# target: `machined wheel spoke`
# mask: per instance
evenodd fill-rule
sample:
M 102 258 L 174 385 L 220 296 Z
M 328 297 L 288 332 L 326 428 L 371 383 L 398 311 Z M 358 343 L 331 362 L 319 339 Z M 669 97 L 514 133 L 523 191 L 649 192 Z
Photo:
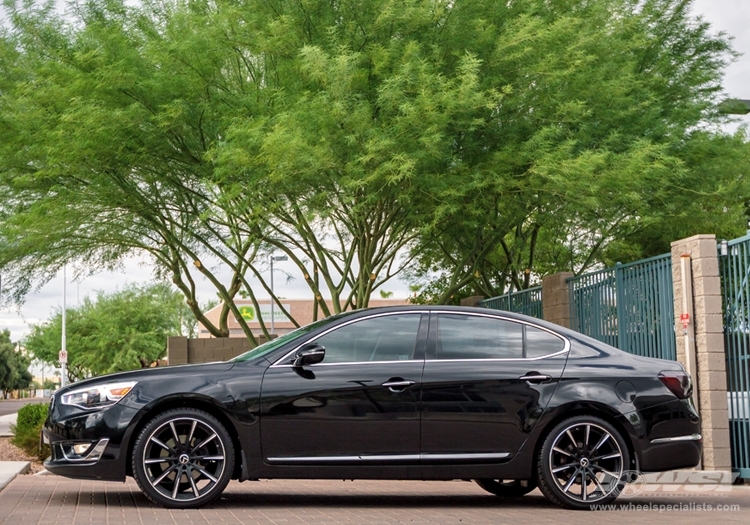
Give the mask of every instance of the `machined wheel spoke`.
M 570 468 L 576 467 L 576 464 L 572 463 L 571 463 L 555 468 L 553 468 L 551 472 L 556 473 L 566 470 Z
M 591 425 L 587 424 L 586 427 L 584 442 L 584 448 L 586 448 L 588 446 L 590 434 Z
M 566 433 L 568 437 L 572 443 L 575 449 L 579 449 L 578 444 L 575 439 L 570 430 L 569 428 L 567 431 L 566 429 Z
M 221 461 L 225 459 L 223 455 L 214 455 L 210 456 L 196 456 L 191 458 L 192 463 L 193 462 L 202 461 Z
M 592 468 L 596 468 L 597 469 L 606 475 L 607 475 L 613 478 L 619 479 L 620 476 L 607 470 L 602 467 L 598 465 L 592 465 Z
M 612 452 L 612 453 L 594 458 L 591 459 L 592 462 L 609 459 L 620 458 L 621 454 L 618 452 Z
M 206 477 L 210 480 L 215 483 L 219 480 L 210 474 L 204 469 L 198 465 L 194 465 L 194 468 L 200 473 Z
M 186 443 L 189 446 L 191 444 L 194 433 L 195 430 L 197 425 L 197 421 L 193 419 L 191 427 Z
M 150 483 L 154 486 L 158 485 L 171 473 L 178 469 L 178 465 L 172 465 L 172 466 L 168 468 L 156 479 L 152 482 Z
M 563 491 L 567 493 L 575 481 L 576 478 L 578 474 L 578 470 L 576 470 L 576 471 L 571 477 L 568 481 L 566 485 L 564 486 Z
M 212 433 L 209 437 L 205 439 L 193 448 L 191 452 L 192 453 L 203 447 L 208 443 L 214 439 L 218 437 L 216 433 Z
M 182 469 L 179 469 L 176 477 L 174 481 L 174 485 L 172 491 L 172 499 L 177 499 L 177 495 L 179 490 L 180 481 L 182 477 Z
M 169 425 L 170 425 L 175 442 L 176 445 L 180 445 L 182 444 L 173 421 L 170 421 Z
M 591 476 L 591 477 L 602 495 L 606 495 L 607 492 L 606 492 L 596 476 L 592 471 Z
M 592 453 L 599 449 L 610 437 L 609 433 L 604 433 L 595 447 L 591 450 Z
M 574 455 L 567 452 L 568 451 L 563 450 L 558 447 L 553 447 L 553 449 L 554 451 L 565 455 L 569 457 L 574 457 Z
M 166 462 L 175 461 L 177 460 L 177 457 L 162 457 L 158 458 L 154 458 L 146 459 L 143 464 L 157 464 Z
M 171 447 L 170 447 L 163 442 L 158 439 L 154 437 L 151 437 L 151 441 L 152 441 L 161 447 L 173 453 L 177 452 Z
M 200 493 L 198 488 L 192 475 L 192 473 L 188 473 L 188 477 L 194 494 L 196 498 L 200 496 Z
M 582 485 L 581 494 L 582 500 L 586 501 L 587 499 L 587 483 L 586 479 L 587 479 L 586 473 L 587 475 L 587 471 L 585 468 L 581 469 L 581 487 Z

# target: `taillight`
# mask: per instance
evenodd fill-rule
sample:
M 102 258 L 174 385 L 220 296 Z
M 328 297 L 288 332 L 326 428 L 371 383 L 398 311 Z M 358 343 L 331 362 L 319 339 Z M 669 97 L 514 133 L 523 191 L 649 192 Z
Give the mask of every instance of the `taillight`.
M 688 399 L 692 394 L 692 382 L 689 374 L 684 371 L 663 371 L 658 374 L 659 379 L 678 399 Z

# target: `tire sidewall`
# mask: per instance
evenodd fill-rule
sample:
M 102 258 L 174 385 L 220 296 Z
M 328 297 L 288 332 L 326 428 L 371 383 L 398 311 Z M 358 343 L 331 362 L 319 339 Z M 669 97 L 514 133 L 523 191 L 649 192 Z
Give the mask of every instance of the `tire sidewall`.
M 221 495 L 229 482 L 234 471 L 235 456 L 233 443 L 227 430 L 222 423 L 208 413 L 198 409 L 186 408 L 168 410 L 152 418 L 138 434 L 131 459 L 133 476 L 144 495 L 153 502 L 171 508 L 195 508 L 205 505 Z M 196 419 L 209 426 L 215 431 L 225 450 L 225 465 L 221 476 L 211 491 L 197 499 L 183 502 L 167 498 L 151 486 L 143 462 L 144 454 L 150 435 L 167 421 L 183 417 L 187 417 Z

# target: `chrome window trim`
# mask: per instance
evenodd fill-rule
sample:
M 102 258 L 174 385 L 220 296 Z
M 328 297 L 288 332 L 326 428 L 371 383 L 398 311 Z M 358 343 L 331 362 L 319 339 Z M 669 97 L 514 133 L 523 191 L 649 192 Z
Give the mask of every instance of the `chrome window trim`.
M 389 455 L 358 455 L 336 456 L 300 456 L 270 457 L 266 459 L 267 462 L 275 464 L 284 463 L 298 463 L 302 464 L 324 462 L 350 462 L 365 463 L 369 462 L 384 463 L 410 461 L 439 461 L 462 460 L 481 460 L 504 459 L 509 457 L 511 453 L 505 452 L 500 453 L 432 453 Z
M 424 359 L 433 363 L 442 362 L 450 363 L 459 362 L 491 362 L 514 361 L 536 361 L 561 355 L 570 351 L 571 344 L 568 338 L 545 327 L 523 320 L 496 314 L 487 314 L 479 312 L 470 312 L 454 310 L 421 310 L 387 312 L 356 318 L 330 328 L 308 341 L 299 345 L 272 364 L 269 368 L 293 368 L 292 364 L 281 364 L 300 349 L 303 345 L 315 342 L 321 337 L 335 330 L 363 320 L 394 315 L 413 314 L 441 314 L 464 315 L 509 321 L 532 327 L 546 332 L 562 340 L 564 344 L 563 349 L 554 353 L 536 357 L 526 358 L 478 358 L 456 359 Z M 399 363 L 422 362 L 422 360 L 413 360 L 389 361 L 355 361 L 336 363 L 327 363 L 323 362 L 313 365 L 309 365 L 309 368 L 325 366 L 356 365 L 380 363 Z
M 365 320 L 388 316 L 409 314 L 414 315 L 430 314 L 430 310 L 410 310 L 406 311 L 384 312 L 356 318 L 330 328 L 319 334 L 313 338 L 299 345 L 279 359 L 274 362 L 269 368 L 293 368 L 292 364 L 281 364 L 294 354 L 303 346 L 314 342 L 331 332 L 357 322 Z M 320 363 L 308 366 L 311 367 L 344 365 L 373 363 L 394 363 L 423 362 L 423 360 L 417 360 L 412 359 L 408 360 L 388 361 L 352 361 L 337 363 Z
M 691 435 L 687 435 L 672 437 L 651 439 L 650 443 L 652 444 L 667 443 L 689 441 L 697 441 L 702 439 L 702 434 L 693 434 Z

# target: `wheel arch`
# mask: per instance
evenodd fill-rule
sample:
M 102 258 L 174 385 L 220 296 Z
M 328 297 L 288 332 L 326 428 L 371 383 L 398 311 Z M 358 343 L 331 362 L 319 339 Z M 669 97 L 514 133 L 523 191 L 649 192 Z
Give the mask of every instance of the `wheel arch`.
M 634 429 L 628 427 L 627 421 L 617 412 L 606 405 L 593 402 L 576 402 L 557 407 L 554 414 L 544 424 L 535 443 L 532 463 L 534 471 L 532 476 L 537 477 L 536 466 L 536 459 L 539 455 L 544 442 L 554 427 L 564 420 L 583 415 L 598 417 L 609 423 L 620 433 L 626 444 L 630 458 L 629 470 L 639 470 L 639 457 L 634 445 Z
M 205 411 L 219 421 L 227 430 L 235 450 L 232 480 L 240 477 L 242 466 L 242 448 L 238 436 L 238 430 L 227 414 L 224 407 L 214 399 L 207 396 L 192 394 L 176 394 L 160 399 L 156 402 L 143 408 L 136 418 L 136 423 L 132 428 L 127 441 L 126 474 L 132 477 L 133 473 L 132 456 L 136 443 L 137 437 L 148 422 L 160 414 L 172 409 L 183 408 L 191 408 Z

